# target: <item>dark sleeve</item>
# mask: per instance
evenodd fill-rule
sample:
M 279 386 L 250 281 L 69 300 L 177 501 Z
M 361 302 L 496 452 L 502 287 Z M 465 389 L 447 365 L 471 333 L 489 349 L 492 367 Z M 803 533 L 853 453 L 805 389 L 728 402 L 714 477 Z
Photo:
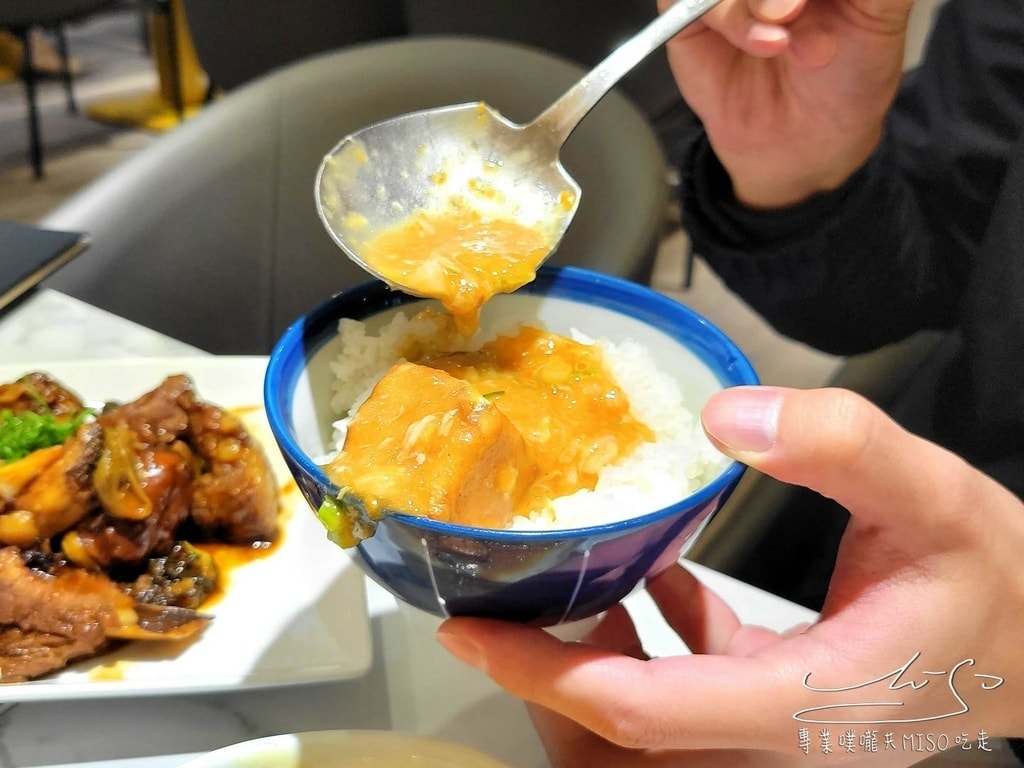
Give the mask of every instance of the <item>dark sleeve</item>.
M 1012 738 L 1007 740 L 1012 753 L 1023 765 L 1024 763 L 1024 739 L 1018 738 Z
M 733 198 L 730 181 L 702 134 L 690 145 L 681 170 L 683 221 L 697 251 L 734 291 L 784 334 L 838 355 L 869 350 L 923 328 L 955 327 L 959 303 L 1013 146 L 1024 124 L 1024 4 L 1019 0 L 949 0 L 940 12 L 922 65 L 907 76 L 888 119 L 882 144 L 862 168 L 840 188 L 791 209 L 765 212 L 746 209 Z

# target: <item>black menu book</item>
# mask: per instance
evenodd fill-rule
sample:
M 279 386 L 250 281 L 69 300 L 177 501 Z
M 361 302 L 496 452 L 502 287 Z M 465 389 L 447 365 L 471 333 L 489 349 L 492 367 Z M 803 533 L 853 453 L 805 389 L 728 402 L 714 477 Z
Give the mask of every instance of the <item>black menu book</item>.
M 14 222 L 0 220 L 0 309 L 7 305 L 83 251 L 88 245 L 88 237 L 83 233 L 54 231 Z

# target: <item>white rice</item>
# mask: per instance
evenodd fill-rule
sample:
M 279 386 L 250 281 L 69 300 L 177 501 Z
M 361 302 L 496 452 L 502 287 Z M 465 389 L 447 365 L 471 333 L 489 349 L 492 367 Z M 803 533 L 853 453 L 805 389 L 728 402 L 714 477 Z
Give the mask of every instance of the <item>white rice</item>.
M 676 380 L 659 370 L 644 346 L 630 339 L 617 344 L 605 339 L 593 340 L 574 330 L 571 337 L 580 342 L 600 345 L 612 375 L 629 399 L 632 415 L 655 432 L 655 441 L 642 444 L 621 462 L 606 467 L 600 472 L 597 487 L 553 500 L 552 516 L 515 517 L 512 528 L 525 530 L 574 528 L 608 523 L 656 511 L 673 503 L 711 481 L 724 467 L 728 460 L 709 443 L 692 411 L 687 408 Z M 334 423 L 336 451 L 342 447 L 348 422 L 378 380 L 394 363 L 404 360 L 399 353 L 412 341 L 439 351 L 462 351 L 475 349 L 499 334 L 515 332 L 515 325 L 487 329 L 468 339 L 448 329 L 442 318 L 409 317 L 400 312 L 376 334 L 369 334 L 364 323 L 346 318 L 339 323 L 342 351 L 331 364 L 334 376 L 332 406 L 340 418 Z

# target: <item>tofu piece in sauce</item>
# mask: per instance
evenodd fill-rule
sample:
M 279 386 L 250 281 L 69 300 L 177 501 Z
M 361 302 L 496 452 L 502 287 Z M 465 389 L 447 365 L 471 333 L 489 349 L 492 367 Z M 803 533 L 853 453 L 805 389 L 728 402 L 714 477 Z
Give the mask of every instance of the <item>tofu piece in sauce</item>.
M 399 363 L 392 367 L 377 384 L 368 399 L 358 408 L 349 425 L 343 449 L 328 467 L 328 475 L 342 490 L 343 519 L 336 521 L 334 533 L 342 546 L 350 546 L 366 536 L 359 532 L 364 524 L 372 531 L 376 520 L 388 512 L 402 512 L 460 524 L 494 528 L 508 527 L 519 502 L 537 475 L 537 467 L 521 434 L 489 400 L 468 383 L 438 369 L 412 363 Z

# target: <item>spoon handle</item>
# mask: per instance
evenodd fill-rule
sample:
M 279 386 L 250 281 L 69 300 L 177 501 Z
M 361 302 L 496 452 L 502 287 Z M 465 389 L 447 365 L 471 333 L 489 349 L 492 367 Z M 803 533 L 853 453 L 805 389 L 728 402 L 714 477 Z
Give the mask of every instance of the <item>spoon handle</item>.
M 717 4 L 721 0 L 678 0 L 639 32 L 618 47 L 533 121 L 531 127 L 549 135 L 559 147 L 586 115 L 616 83 L 652 52 Z

